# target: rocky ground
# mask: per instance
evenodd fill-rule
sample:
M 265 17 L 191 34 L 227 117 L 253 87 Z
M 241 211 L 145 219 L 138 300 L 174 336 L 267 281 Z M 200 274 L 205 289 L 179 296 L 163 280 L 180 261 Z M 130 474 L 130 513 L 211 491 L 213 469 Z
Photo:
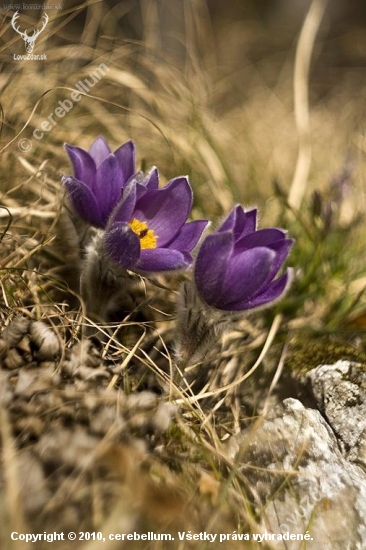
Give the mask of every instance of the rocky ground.
M 189 430 L 187 420 L 206 402 L 189 405 L 182 399 L 149 389 L 129 393 L 120 386 L 121 364 L 107 363 L 95 341 L 85 339 L 66 349 L 62 347 L 57 331 L 45 322 L 18 316 L 0 333 L 1 379 L 0 391 L 3 476 L 1 482 L 2 504 L 2 548 L 15 548 L 8 540 L 11 532 L 147 532 L 208 531 L 217 533 L 308 534 L 308 541 L 261 542 L 261 547 L 295 549 L 299 548 L 339 550 L 366 548 L 366 376 L 364 364 L 345 358 L 291 375 L 284 374 L 271 398 L 264 405 L 264 414 L 252 419 L 230 436 L 222 434 L 220 448 L 212 449 L 206 437 L 206 456 L 202 455 L 204 446 L 197 447 L 193 441 L 201 437 L 194 422 Z M 245 505 L 234 490 L 238 483 L 246 493 L 245 501 L 252 511 L 247 517 L 247 525 L 235 526 L 235 506 Z M 191 548 L 187 540 L 185 546 L 156 542 L 154 548 Z M 226 413 L 218 408 L 215 422 L 225 421 Z M 60 548 L 74 548 L 76 543 L 54 542 Z M 300 399 L 280 395 L 286 386 L 286 392 L 299 395 Z M 109 543 L 108 548 L 122 548 L 127 543 Z M 220 543 L 220 547 L 234 548 L 232 541 Z M 136 548 L 151 548 L 145 543 L 133 542 Z M 250 406 L 244 391 L 242 407 Z M 227 473 L 235 476 L 234 486 L 228 480 Z M 44 548 L 48 543 L 37 542 L 37 548 Z M 213 462 L 222 474 L 214 474 Z M 258 543 L 252 542 L 246 546 L 255 548 Z M 227 491 L 232 494 L 230 499 L 224 496 Z

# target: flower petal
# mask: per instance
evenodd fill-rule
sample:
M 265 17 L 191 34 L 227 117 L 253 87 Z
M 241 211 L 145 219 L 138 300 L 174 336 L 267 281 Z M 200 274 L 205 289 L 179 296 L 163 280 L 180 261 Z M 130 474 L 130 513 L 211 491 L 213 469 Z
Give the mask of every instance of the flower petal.
M 138 237 L 131 229 L 128 223 L 118 222 L 113 224 L 105 234 L 104 239 L 104 247 L 109 257 L 118 264 L 126 268 L 131 268 L 135 267 L 138 261 L 140 253 L 140 241 Z
M 283 240 L 276 241 L 266 246 L 275 252 L 276 252 L 276 256 L 273 263 L 272 268 L 269 275 L 268 282 L 274 279 L 275 276 L 282 266 L 287 257 L 294 242 L 294 239 L 281 239 Z
M 124 176 L 125 183 L 135 172 L 135 143 L 131 140 L 119 147 L 114 153 L 122 169 Z
M 240 236 L 241 237 L 242 237 L 256 231 L 257 225 L 257 209 L 255 208 L 253 209 L 245 212 L 245 218 L 243 226 L 244 226 L 243 230 Z
M 239 204 L 235 206 L 217 231 L 221 232 L 229 230 L 233 230 L 235 241 L 246 235 L 255 231 L 256 230 L 257 216 L 257 209 L 253 209 L 245 212 L 242 206 Z
M 158 246 L 163 247 L 166 243 L 171 242 L 187 219 L 190 212 L 193 200 L 193 195 L 191 187 L 186 177 L 179 177 L 172 180 L 168 185 L 163 188 L 152 191 L 148 191 L 137 203 L 134 216 L 141 221 L 146 221 L 149 228 L 153 230 L 158 238 Z
M 274 251 L 275 255 L 273 259 L 272 265 L 267 277 L 261 284 L 258 288 L 255 294 L 261 294 L 271 283 L 278 272 L 282 266 L 288 255 L 291 247 L 293 243 L 293 239 L 289 239 L 283 238 L 283 239 L 275 241 L 266 245 L 266 249 Z
M 137 186 L 134 180 L 132 178 L 124 190 L 123 195 L 115 207 L 110 217 L 110 223 L 112 224 L 115 222 L 129 222 L 134 216 L 134 212 L 136 201 Z
M 230 259 L 226 273 L 222 292 L 226 297 L 222 296 L 223 304 L 225 308 L 231 310 L 236 303 L 245 299 L 248 300 L 257 293 L 267 279 L 270 272 L 276 255 L 274 251 L 264 247 L 256 247 L 258 248 L 246 250 L 238 254 L 234 254 Z
M 141 250 L 140 258 L 137 265 L 138 269 L 141 270 L 150 272 L 157 271 L 169 271 L 189 268 L 193 260 L 189 254 L 185 254 L 179 251 L 163 248 L 158 248 L 154 249 L 149 249 Z
M 221 232 L 233 230 L 234 227 L 236 222 L 237 216 L 237 212 L 239 208 L 243 208 L 239 205 L 236 205 L 231 211 L 227 217 L 226 217 L 221 225 L 218 229 L 218 232 Z
M 72 163 L 74 171 L 74 175 L 75 179 L 83 182 L 87 185 L 92 189 L 94 184 L 96 171 L 96 166 L 94 161 L 92 157 L 84 150 L 79 147 L 75 147 L 67 144 L 65 144 L 65 148 Z
M 93 194 L 87 185 L 71 176 L 62 177 L 62 184 L 67 188 L 68 195 L 75 210 L 80 217 L 92 225 L 102 228 L 104 225 L 103 218 L 101 214 L 99 206 Z
M 148 191 L 157 189 L 159 184 L 159 178 L 158 171 L 156 167 L 152 167 L 152 169 L 148 173 L 140 172 L 136 173 L 129 181 L 134 180 L 136 187 L 136 199 L 138 200 L 143 197 L 146 193 Z
M 94 193 L 98 202 L 99 202 L 104 221 L 106 222 L 113 209 L 121 197 L 121 194 L 124 182 L 122 169 L 121 168 L 116 157 L 112 153 L 102 162 L 97 171 L 95 180 Z
M 159 173 L 157 167 L 153 166 L 147 174 L 146 177 L 144 184 L 145 185 L 147 190 L 151 191 L 152 190 L 158 189 L 159 185 Z
M 235 241 L 239 239 L 245 231 L 246 221 L 247 217 L 245 212 L 241 205 L 237 205 L 236 210 L 236 214 L 235 221 L 233 229 L 234 235 L 234 239 Z
M 274 228 L 267 228 L 265 229 L 261 229 L 244 236 L 238 240 L 235 244 L 235 251 L 238 252 L 257 247 L 264 247 L 268 246 L 273 242 L 285 239 L 286 232 L 280 229 Z
M 178 233 L 176 237 L 166 246 L 167 248 L 191 252 L 197 244 L 203 232 L 207 226 L 209 222 L 206 220 L 195 220 L 195 221 L 184 224 L 181 229 Z
M 292 269 L 287 269 L 285 274 L 280 277 L 268 285 L 265 291 L 252 298 L 248 300 L 243 300 L 242 302 L 238 302 L 231 308 L 237 311 L 251 309 L 263 306 L 263 305 L 276 302 L 283 294 L 287 289 L 291 282 L 292 276 Z
M 98 168 L 103 161 L 111 154 L 111 150 L 106 141 L 102 136 L 98 136 L 92 144 L 89 149 L 89 154 L 93 159 L 97 168 Z
M 229 231 L 211 234 L 205 238 L 199 250 L 195 264 L 195 281 L 198 291 L 204 300 L 210 305 L 215 306 L 219 304 L 226 271 L 231 253 L 233 249 L 233 234 Z

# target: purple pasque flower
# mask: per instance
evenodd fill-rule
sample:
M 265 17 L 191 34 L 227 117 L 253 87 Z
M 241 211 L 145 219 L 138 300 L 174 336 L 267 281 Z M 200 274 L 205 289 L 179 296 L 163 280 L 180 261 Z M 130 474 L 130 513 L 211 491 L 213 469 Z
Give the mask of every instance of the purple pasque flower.
M 191 265 L 193 260 L 190 253 L 197 244 L 208 222 L 207 220 L 198 220 L 186 223 L 191 210 L 193 199 L 193 193 L 187 177 L 182 176 L 173 179 L 163 188 L 158 188 L 159 180 L 157 168 L 153 168 L 148 174 L 138 174 L 130 180 L 125 189 L 122 197 L 112 214 L 105 232 L 104 243 L 104 248 L 110 258 L 119 265 L 132 270 L 148 272 L 167 271 L 181 269 L 186 269 Z
M 290 274 L 289 269 L 281 277 L 275 278 L 289 253 L 294 240 L 286 238 L 286 232 L 278 228 L 256 229 L 257 209 L 246 211 L 238 204 L 233 209 L 218 230 L 205 238 L 198 253 L 195 265 L 195 281 L 198 292 L 202 299 L 209 305 L 220 310 L 231 311 L 239 311 L 257 308 L 276 301 L 284 292 L 289 284 Z
M 65 147 L 74 169 L 74 176 L 64 176 L 62 181 L 66 188 L 68 195 L 75 210 L 83 220 L 99 228 L 104 228 L 112 211 L 121 197 L 121 193 L 127 182 L 135 172 L 135 146 L 133 142 L 129 141 L 118 148 L 113 153 L 103 137 L 98 137 L 92 144 L 88 152 L 81 148 L 66 144 Z

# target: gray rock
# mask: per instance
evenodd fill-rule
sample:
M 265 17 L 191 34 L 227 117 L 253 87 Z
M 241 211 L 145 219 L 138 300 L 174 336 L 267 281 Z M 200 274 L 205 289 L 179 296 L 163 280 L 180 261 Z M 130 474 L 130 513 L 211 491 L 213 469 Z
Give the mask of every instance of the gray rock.
M 36 355 L 38 359 L 49 360 L 54 359 L 60 355 L 61 351 L 61 344 L 60 340 L 54 331 L 42 321 L 35 321 L 30 324 L 30 337 L 32 341 L 38 349 Z
M 307 375 L 317 407 L 321 412 L 335 433 L 341 450 L 349 460 L 362 465 L 366 473 L 366 370 L 364 366 L 347 361 L 339 361 L 332 365 L 322 365 L 310 371 Z
M 266 418 L 260 420 L 255 426 L 244 431 L 231 442 L 229 450 L 239 464 L 239 468 L 249 480 L 257 510 L 261 518 L 262 533 L 304 535 L 308 532 L 311 539 L 301 543 L 297 540 L 276 541 L 279 549 L 296 550 L 306 545 L 307 550 L 361 550 L 366 548 L 366 475 L 362 468 L 347 460 L 339 448 L 337 439 L 319 411 L 305 408 L 297 399 L 287 399 L 272 409 Z

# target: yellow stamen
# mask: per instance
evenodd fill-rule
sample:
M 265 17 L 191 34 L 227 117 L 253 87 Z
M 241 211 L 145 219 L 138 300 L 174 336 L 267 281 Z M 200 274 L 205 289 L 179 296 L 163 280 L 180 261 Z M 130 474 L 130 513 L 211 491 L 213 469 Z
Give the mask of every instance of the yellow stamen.
M 157 238 L 158 238 L 155 234 L 153 230 L 149 229 L 147 223 L 143 221 L 140 221 L 134 218 L 129 223 L 130 226 L 133 232 L 139 237 L 141 249 L 152 249 L 156 248 L 157 244 Z

